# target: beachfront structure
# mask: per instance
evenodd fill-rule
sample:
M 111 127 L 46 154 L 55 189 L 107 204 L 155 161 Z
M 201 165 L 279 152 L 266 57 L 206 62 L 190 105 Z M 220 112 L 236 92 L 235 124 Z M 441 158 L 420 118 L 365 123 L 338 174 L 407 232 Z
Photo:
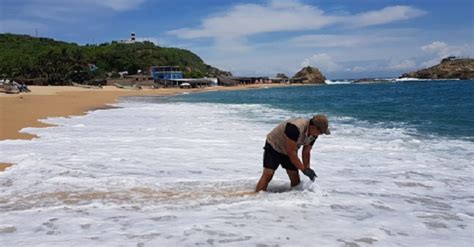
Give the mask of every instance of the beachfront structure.
M 218 86 L 218 78 L 184 78 L 183 73 L 178 66 L 156 66 L 150 68 L 150 73 L 153 78 L 154 82 L 157 83 L 163 87 L 180 87 L 182 83 L 186 85 L 188 84 L 193 88 L 214 86 Z
M 194 88 L 206 87 L 213 86 L 217 86 L 217 78 L 182 78 L 180 79 L 173 79 L 161 80 L 159 83 L 164 87 L 182 87 L 183 83 L 185 85 L 189 85 L 189 87 Z
M 217 82 L 219 86 L 234 86 L 238 85 L 238 82 L 231 79 L 225 76 L 217 76 Z
M 270 78 L 269 81 L 270 79 L 271 83 L 282 83 L 289 84 L 291 83 L 291 79 L 289 78 Z
M 137 74 L 135 75 L 124 75 L 124 78 L 129 79 L 131 79 L 133 81 L 153 81 L 153 77 L 152 77 L 148 75 L 141 74 Z
M 228 77 L 228 79 L 238 82 L 239 85 L 255 84 L 266 83 L 271 83 L 272 81 L 267 77 L 252 77 L 234 76 L 230 76 L 232 77 Z
M 183 79 L 183 73 L 179 68 L 178 66 L 155 66 L 150 69 L 150 73 L 154 79 L 155 82 L 160 82 L 164 80 Z

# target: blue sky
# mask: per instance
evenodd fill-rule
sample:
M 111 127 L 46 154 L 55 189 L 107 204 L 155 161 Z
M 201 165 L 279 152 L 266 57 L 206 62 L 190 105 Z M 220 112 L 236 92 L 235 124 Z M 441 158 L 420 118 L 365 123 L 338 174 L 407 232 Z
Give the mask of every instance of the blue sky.
M 189 49 L 199 55 L 205 62 L 218 68 L 231 71 L 235 75 L 260 75 L 273 76 L 280 71 L 291 76 L 300 68 L 307 65 L 318 67 L 329 78 L 348 78 L 397 76 L 404 72 L 436 64 L 443 57 L 450 55 L 474 57 L 474 0 L 415 0 L 411 1 L 381 0 L 268 0 L 256 1 L 192 0 L 187 1 L 141 0 L 0 0 L 0 32 L 6 32 L 35 35 L 37 30 L 39 36 L 81 44 L 109 42 L 113 40 L 128 39 L 130 32 L 136 32 L 139 38 L 149 40 L 163 46 Z

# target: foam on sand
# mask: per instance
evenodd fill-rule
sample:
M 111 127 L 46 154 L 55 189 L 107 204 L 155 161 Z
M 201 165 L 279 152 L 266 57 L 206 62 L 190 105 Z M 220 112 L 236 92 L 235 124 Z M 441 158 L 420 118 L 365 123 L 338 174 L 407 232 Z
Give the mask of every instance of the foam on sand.
M 439 245 L 444 246 L 469 246 L 472 240 L 474 213 L 472 208 L 474 180 L 472 174 L 474 148 L 472 142 L 447 139 L 423 139 L 409 134 L 408 130 L 348 124 L 344 121 L 332 118 L 332 135 L 322 137 L 317 141 L 312 154 L 312 163 L 319 177 L 315 184 L 307 180 L 297 188 L 291 189 L 285 171 L 279 168 L 267 192 L 252 193 L 261 171 L 261 162 L 265 135 L 280 119 L 296 114 L 260 105 L 227 105 L 188 103 L 151 103 L 131 101 L 120 103 L 121 108 L 95 111 L 83 116 L 49 119 L 45 121 L 59 126 L 46 128 L 28 128 L 23 131 L 42 137 L 29 141 L 21 140 L 0 142 L 0 154 L 5 161 L 17 164 L 0 175 L 0 236 L 5 246 L 52 245 L 212 245 L 254 246 L 258 244 L 275 245 L 317 246 L 364 245 L 371 244 L 413 246 Z

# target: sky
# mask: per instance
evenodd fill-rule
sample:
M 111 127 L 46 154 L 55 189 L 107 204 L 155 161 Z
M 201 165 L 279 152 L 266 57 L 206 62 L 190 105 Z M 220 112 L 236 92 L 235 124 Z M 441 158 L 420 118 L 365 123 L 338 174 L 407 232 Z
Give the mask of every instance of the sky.
M 272 0 L 250 1 L 202 0 L 96 0 L 0 0 L 0 33 L 25 34 L 81 44 L 96 44 L 129 38 L 131 32 L 135 32 L 139 40 L 149 40 L 160 46 L 188 49 L 200 56 L 206 63 L 223 70 L 231 71 L 235 75 L 249 76 L 253 75 L 274 77 L 278 72 L 291 76 L 304 66 L 318 67 L 327 78 L 334 79 L 372 77 L 394 77 L 406 72 L 436 64 L 444 57 L 452 55 L 457 56 L 474 57 L 474 0 L 320 0 Z

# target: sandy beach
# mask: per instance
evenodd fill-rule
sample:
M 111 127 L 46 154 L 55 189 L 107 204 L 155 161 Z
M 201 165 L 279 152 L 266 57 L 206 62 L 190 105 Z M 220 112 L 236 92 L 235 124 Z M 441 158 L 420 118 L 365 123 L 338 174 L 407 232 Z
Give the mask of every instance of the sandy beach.
M 30 86 L 31 93 L 13 94 L 0 94 L 0 140 L 31 139 L 37 137 L 33 135 L 25 133 L 20 133 L 20 130 L 27 127 L 47 127 L 51 125 L 43 123 L 38 120 L 50 117 L 61 117 L 85 114 L 87 111 L 107 108 L 111 104 L 117 101 L 119 97 L 132 96 L 161 96 L 172 95 L 187 92 L 198 92 L 222 90 L 233 90 L 283 86 L 282 84 L 252 84 L 254 85 L 229 87 L 213 87 L 194 89 L 164 88 L 165 89 L 148 89 L 136 90 L 120 89 L 113 86 L 106 86 L 102 89 L 87 89 L 69 86 Z M 2 163 L 0 159 L 0 172 L 12 165 L 7 163 Z

